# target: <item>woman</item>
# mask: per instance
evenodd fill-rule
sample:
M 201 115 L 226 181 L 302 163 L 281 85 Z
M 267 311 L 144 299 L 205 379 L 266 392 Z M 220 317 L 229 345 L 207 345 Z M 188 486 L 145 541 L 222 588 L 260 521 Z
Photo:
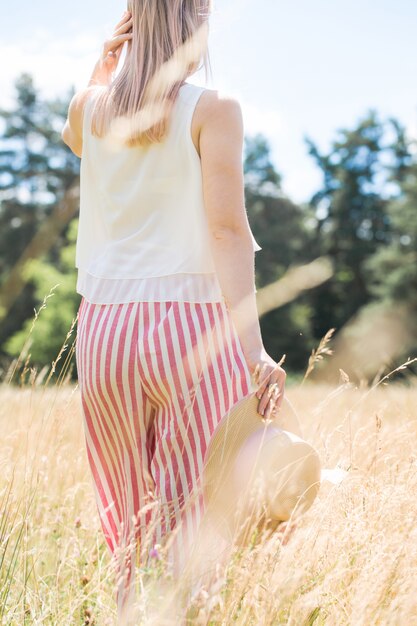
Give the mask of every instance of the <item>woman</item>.
M 175 536 L 166 552 L 176 574 L 181 571 L 204 510 L 199 483 L 205 450 L 215 426 L 237 401 L 248 394 L 255 379 L 260 415 L 268 416 L 282 404 L 286 372 L 266 353 L 261 336 L 256 305 L 253 252 L 260 249 L 251 233 L 245 209 L 242 163 L 243 125 L 239 102 L 186 81 L 203 60 L 207 71 L 207 40 L 210 0 L 181 0 L 163 1 L 129 0 L 128 9 L 116 26 L 113 36 L 106 41 L 87 88 L 74 94 L 61 138 L 81 158 L 80 211 L 76 261 L 78 272 L 77 290 L 82 296 L 78 319 L 76 356 L 88 454 L 103 531 L 112 554 L 118 556 L 120 568 L 118 603 L 120 614 L 132 596 L 134 563 L 148 563 L 153 546 Z M 115 74 L 124 44 L 128 44 L 122 68 Z

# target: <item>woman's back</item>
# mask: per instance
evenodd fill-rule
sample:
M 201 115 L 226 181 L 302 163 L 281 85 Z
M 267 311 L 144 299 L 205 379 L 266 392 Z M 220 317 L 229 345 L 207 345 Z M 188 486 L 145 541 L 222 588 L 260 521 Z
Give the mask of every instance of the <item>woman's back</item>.
M 166 137 L 162 142 L 143 147 L 120 147 L 102 138 L 93 136 L 90 129 L 93 98 L 87 100 L 83 123 L 83 147 L 80 186 L 80 216 L 76 255 L 76 265 L 79 271 L 77 290 L 91 301 L 101 303 L 138 299 L 146 293 L 146 299 L 165 300 L 218 301 L 222 298 L 211 251 L 203 193 L 201 162 L 192 137 L 192 120 L 197 103 L 205 89 L 190 83 L 184 83 L 174 104 Z M 253 239 L 255 250 L 260 248 Z

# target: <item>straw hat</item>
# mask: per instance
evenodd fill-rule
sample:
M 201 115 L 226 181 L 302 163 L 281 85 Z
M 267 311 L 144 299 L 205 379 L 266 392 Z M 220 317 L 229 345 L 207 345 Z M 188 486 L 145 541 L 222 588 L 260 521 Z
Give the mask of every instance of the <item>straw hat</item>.
M 203 495 L 207 514 L 223 536 L 242 542 L 246 540 L 248 530 L 254 523 L 274 529 L 282 522 L 299 515 L 311 506 L 320 488 L 321 474 L 321 463 L 316 450 L 299 436 L 282 428 L 279 424 L 284 423 L 292 410 L 291 405 L 285 396 L 277 417 L 272 419 L 265 419 L 257 411 L 259 401 L 254 391 L 235 404 L 218 424 L 211 438 L 205 455 L 202 476 Z

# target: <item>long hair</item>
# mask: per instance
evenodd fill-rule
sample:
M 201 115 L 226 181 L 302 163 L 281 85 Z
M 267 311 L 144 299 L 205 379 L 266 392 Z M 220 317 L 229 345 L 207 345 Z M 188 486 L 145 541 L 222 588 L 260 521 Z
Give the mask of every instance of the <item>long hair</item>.
M 101 87 L 94 99 L 91 121 L 91 133 L 98 137 L 105 137 L 112 142 L 121 143 L 130 147 L 162 141 L 168 128 L 170 114 L 180 88 L 186 78 L 204 65 L 206 80 L 210 62 L 208 48 L 208 22 L 213 0 L 127 0 L 127 8 L 132 14 L 132 37 L 128 42 L 128 48 L 122 68 L 109 85 Z

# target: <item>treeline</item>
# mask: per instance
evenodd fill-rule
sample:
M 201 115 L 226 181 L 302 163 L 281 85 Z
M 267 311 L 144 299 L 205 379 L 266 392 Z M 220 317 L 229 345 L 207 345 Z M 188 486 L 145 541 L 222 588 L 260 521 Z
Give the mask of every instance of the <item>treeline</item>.
M 327 155 L 321 152 L 311 138 L 305 137 L 306 149 L 322 173 L 322 186 L 306 204 L 298 205 L 283 194 L 280 175 L 271 161 L 268 139 L 261 135 L 246 137 L 244 162 L 246 207 L 251 228 L 263 251 L 256 253 L 256 282 L 260 301 L 268 295 L 268 306 L 262 306 L 261 327 L 266 348 L 277 361 L 285 353 L 286 370 L 296 375 L 304 372 L 312 351 L 330 329 L 334 329 L 336 371 L 360 378 L 374 376 L 380 367 L 392 367 L 417 354 L 417 164 L 415 145 L 397 119 L 381 120 L 375 110 L 369 110 L 353 129 L 339 129 Z M 75 330 L 68 336 L 81 297 L 76 293 L 75 248 L 79 201 L 79 160 L 63 143 L 60 136 L 73 90 L 62 98 L 47 101 L 41 97 L 30 75 L 23 74 L 15 81 L 15 105 L 7 110 L 1 110 L 0 163 L 0 353 L 1 378 L 9 371 L 12 359 L 18 356 L 26 342 L 24 357 L 36 369 L 48 370 L 66 341 L 67 355 L 75 337 Z M 316 281 L 311 272 L 316 259 L 327 262 L 328 274 Z M 72 377 L 77 378 L 73 350 L 70 363 L 61 357 L 55 368 L 57 375 L 64 363 Z M 39 312 L 33 325 L 35 311 Z

